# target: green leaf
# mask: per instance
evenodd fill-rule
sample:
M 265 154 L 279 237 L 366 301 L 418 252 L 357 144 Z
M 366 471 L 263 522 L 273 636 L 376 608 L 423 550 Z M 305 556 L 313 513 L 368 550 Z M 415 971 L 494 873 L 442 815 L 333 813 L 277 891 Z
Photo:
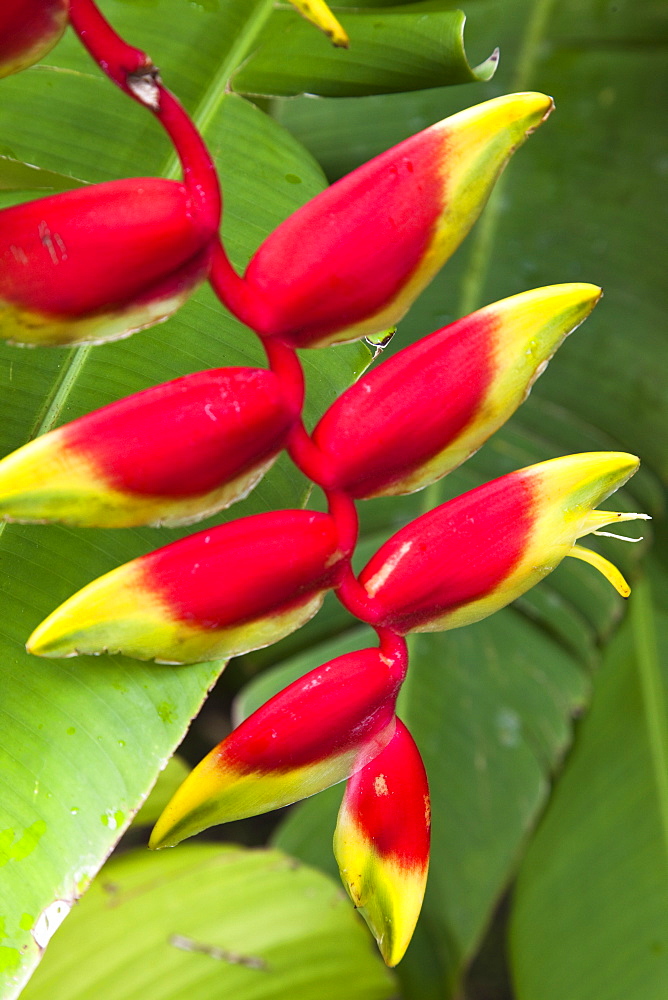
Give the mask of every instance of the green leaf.
M 246 850 L 230 846 L 196 844 L 152 856 L 145 850 L 131 852 L 111 862 L 55 938 L 42 965 L 24 993 L 25 1000 L 115 1000 L 149 994 L 153 1000 L 209 1000 L 214 996 L 233 996 L 237 1000 L 331 1000 L 387 1000 L 395 994 L 393 977 L 371 949 L 365 929 L 340 890 L 321 874 L 300 865 L 278 851 Z
M 666 572 L 638 583 L 629 618 L 609 647 L 596 680 L 592 711 L 580 726 L 575 748 L 520 870 L 513 911 L 512 960 L 518 1000 L 570 998 L 574 1000 L 625 1000 L 629 997 L 663 1000 L 668 980 L 668 717 L 666 713 L 668 673 L 668 608 L 653 605 L 652 582 L 666 587 Z
M 291 96 L 304 93 L 324 96 L 343 97 L 412 90 L 492 79 L 498 62 L 498 50 L 474 69 L 468 64 L 463 42 L 465 15 L 447 3 L 429 1 L 404 7 L 394 6 L 382 9 L 351 11 L 340 19 L 350 38 L 350 49 L 334 49 L 326 38 L 314 38 L 312 28 L 290 10 L 278 11 L 259 35 L 252 53 L 232 78 L 233 87 L 240 93 L 271 96 Z
M 58 192 L 68 190 L 82 186 L 83 182 L 69 176 L 46 170 L 41 169 L 28 163 L 24 163 L 7 156 L 0 156 L 0 191 L 33 191 Z

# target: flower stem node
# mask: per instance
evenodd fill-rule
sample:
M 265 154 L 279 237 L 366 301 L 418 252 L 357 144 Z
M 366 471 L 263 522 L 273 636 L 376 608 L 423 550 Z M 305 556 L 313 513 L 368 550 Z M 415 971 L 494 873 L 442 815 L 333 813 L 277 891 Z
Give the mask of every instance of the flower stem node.
M 326 591 L 335 584 L 341 558 L 335 524 L 327 514 L 296 510 L 284 510 L 244 518 L 202 531 L 125 564 L 87 585 L 53 612 L 32 634 L 27 644 L 28 652 L 49 657 L 67 657 L 83 653 L 123 653 L 138 659 L 177 664 L 226 658 L 271 644 L 300 627 L 318 611 Z
M 66 28 L 68 21 L 69 0 L 4 0 L 0 6 L 0 78 L 19 72 L 38 62 L 56 45 Z
M 312 438 L 325 456 L 332 483 L 357 499 L 409 493 L 427 486 L 461 464 L 503 424 L 526 398 L 532 385 L 565 337 L 587 317 L 601 296 L 600 287 L 574 283 L 539 288 L 499 301 L 455 322 L 408 347 L 368 372 L 336 400 L 317 425 Z
M 375 937 L 384 960 L 391 967 L 401 960 L 411 939 L 421 908 L 425 890 L 429 863 L 431 813 L 427 777 L 418 749 L 404 724 L 397 719 L 394 736 L 382 752 L 349 780 L 339 814 L 334 840 L 334 851 L 344 885 Z
M 480 213 L 495 182 L 514 150 L 536 129 L 552 110 L 552 100 L 543 94 L 526 93 L 500 97 L 457 114 L 413 136 L 349 174 L 294 213 L 267 238 L 251 260 L 243 280 L 258 305 L 242 318 L 263 337 L 276 337 L 295 347 L 314 347 L 372 336 L 394 326 L 463 240 Z
M 68 345 L 116 340 L 169 318 L 185 301 L 207 276 L 216 227 L 199 212 L 187 188 L 182 183 L 156 178 L 139 178 L 101 183 L 0 210 L 0 338 L 22 345 Z
M 626 453 L 598 452 L 566 456 L 521 469 L 474 489 L 440 506 L 407 525 L 386 542 L 365 567 L 359 578 L 367 593 L 378 605 L 378 623 L 401 633 L 447 630 L 481 620 L 519 597 L 555 569 L 566 555 L 583 558 L 577 539 L 608 524 L 647 518 L 644 514 L 599 511 L 592 509 L 625 483 L 638 468 L 639 459 Z M 620 590 L 626 597 L 630 589 L 614 566 L 606 575 L 611 582 L 620 581 Z M 587 560 L 600 569 L 611 566 L 600 555 Z
M 345 779 L 371 761 L 388 744 L 395 731 L 394 707 L 401 677 L 378 649 L 367 649 L 338 657 L 297 679 L 245 720 L 193 770 L 162 814 L 151 837 L 150 847 L 168 847 L 213 825 L 255 815 L 290 804 Z
M 249 493 L 282 450 L 295 417 L 284 398 L 279 380 L 270 370 L 247 368 L 227 368 L 196 373 L 134 394 L 35 439 L 0 462 L 0 517 L 20 521 L 55 521 L 77 526 L 124 527 L 145 524 L 189 524 L 232 504 Z

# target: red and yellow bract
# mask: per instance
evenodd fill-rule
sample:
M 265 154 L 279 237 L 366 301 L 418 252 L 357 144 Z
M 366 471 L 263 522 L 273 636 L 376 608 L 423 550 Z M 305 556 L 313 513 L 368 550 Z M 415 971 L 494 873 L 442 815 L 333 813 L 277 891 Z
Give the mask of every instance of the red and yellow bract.
M 371 559 L 358 578 L 377 606 L 377 623 L 403 634 L 416 631 L 440 631 L 476 622 L 505 606 L 543 579 L 568 555 L 584 558 L 575 540 L 607 524 L 642 518 L 646 515 L 596 511 L 592 509 L 622 485 L 638 469 L 638 458 L 624 453 L 596 452 L 558 458 L 516 471 L 468 492 L 419 517 L 389 539 Z M 607 578 L 616 583 L 615 571 L 612 566 Z
M 334 839 L 334 850 L 343 881 L 353 902 L 368 924 L 388 965 L 393 966 L 400 961 L 411 939 L 420 911 L 425 890 L 429 863 L 431 813 L 427 777 L 418 749 L 404 724 L 397 718 L 395 734 L 383 751 L 349 780 L 341 807 Z
M 377 649 L 367 649 L 339 657 L 305 674 L 259 708 L 202 760 L 179 789 L 159 819 L 151 838 L 150 847 L 170 846 L 215 824 L 250 816 L 290 804 L 349 777 L 377 755 L 388 743 L 395 731 L 394 707 L 403 673 Z
M 319 608 L 325 592 L 335 584 L 341 557 L 335 523 L 329 515 L 299 510 L 287 510 L 251 516 L 198 533 L 125 564 L 89 584 L 58 608 L 34 631 L 27 644 L 28 651 L 44 656 L 61 657 L 85 653 L 120 652 L 140 659 L 174 663 L 196 662 L 228 657 L 275 642 L 304 624 Z
M 314 430 L 313 440 L 325 455 L 331 486 L 358 498 L 407 493 L 423 488 L 461 464 L 496 431 L 525 399 L 533 383 L 564 338 L 586 318 L 600 297 L 600 288 L 586 284 L 565 284 L 532 290 L 492 304 L 414 343 L 367 373 L 335 401 Z
M 196 373 L 137 393 L 37 438 L 0 462 L 0 517 L 21 521 L 55 520 L 78 526 L 118 527 L 145 524 L 181 524 L 200 519 L 235 502 L 249 492 L 276 458 L 296 417 L 284 397 L 279 379 L 269 370 L 249 368 L 227 368 Z
M 552 111 L 552 99 L 541 94 L 529 93 L 501 97 L 459 113 L 408 139 L 349 174 L 295 212 L 266 239 L 251 260 L 244 277 L 247 294 L 254 303 L 251 316 L 243 317 L 261 336 L 277 338 L 295 347 L 311 347 L 358 339 L 394 326 L 467 234 L 482 209 L 496 179 L 513 152 Z
M 0 210 L 0 337 L 13 343 L 35 345 L 94 343 L 121 338 L 137 330 L 162 321 L 179 308 L 208 273 L 212 245 L 217 229 L 198 210 L 187 188 L 182 183 L 156 178 L 139 178 L 101 183 Z

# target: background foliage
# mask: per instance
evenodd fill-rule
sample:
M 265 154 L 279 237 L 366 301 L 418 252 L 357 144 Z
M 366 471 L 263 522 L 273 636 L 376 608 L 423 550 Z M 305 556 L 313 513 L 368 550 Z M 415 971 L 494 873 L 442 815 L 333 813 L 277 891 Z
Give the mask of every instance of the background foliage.
M 666 551 L 661 517 L 668 464 L 666 372 L 664 211 L 668 150 L 661 122 L 668 89 L 664 49 L 668 28 L 661 0 L 468 0 L 465 44 L 480 77 L 490 76 L 489 53 L 501 47 L 501 65 L 492 80 L 476 82 L 459 44 L 462 19 L 447 2 L 338 4 L 354 43 L 350 53 L 336 52 L 292 13 L 264 0 L 106 0 L 103 10 L 134 43 L 146 46 L 196 120 L 217 157 L 225 194 L 224 235 L 238 267 L 281 219 L 333 179 L 388 146 L 456 110 L 505 92 L 535 88 L 554 95 L 558 110 L 513 161 L 471 237 L 403 321 L 390 351 L 485 303 L 542 284 L 581 279 L 602 284 L 606 296 L 586 325 L 565 344 L 516 417 L 459 472 L 414 498 L 365 503 L 361 560 L 402 523 L 453 494 L 517 467 L 570 451 L 613 448 L 633 451 L 645 461 L 621 503 L 657 516 L 652 539 L 633 549 L 601 544 L 638 582 L 629 617 L 604 581 L 574 559 L 515 605 L 476 627 L 412 639 L 412 667 L 400 710 L 422 749 L 433 789 L 434 855 L 425 909 L 396 984 L 361 943 L 345 947 L 340 935 L 364 930 L 323 925 L 322 951 L 302 939 L 315 915 L 290 917 L 298 888 L 266 881 L 265 892 L 228 895 L 230 909 L 292 924 L 294 935 L 278 947 L 287 978 L 275 988 L 259 970 L 168 945 L 181 917 L 199 899 L 198 876 L 180 877 L 199 864 L 224 865 L 230 850 L 192 846 L 164 855 L 123 855 L 66 925 L 25 995 L 48 996 L 56 975 L 68 997 L 100 997 L 100 976 L 114 975 L 108 996 L 128 998 L 148 988 L 140 978 L 168 956 L 182 961 L 172 998 L 184 997 L 205 963 L 204 990 L 251 989 L 256 997 L 294 997 L 300 966 L 321 964 L 320 995 L 358 976 L 361 1000 L 401 993 L 407 1000 L 458 997 L 530 1000 L 663 1000 L 668 988 L 668 752 L 665 709 Z M 178 536 L 165 530 L 89 531 L 9 525 L 0 538 L 3 590 L 0 727 L 0 997 L 14 998 L 39 956 L 34 927 L 68 910 L 119 838 L 219 672 L 221 663 L 176 669 L 115 658 L 38 661 L 24 654 L 23 641 L 42 617 L 75 589 L 118 563 Z M 159 128 L 103 79 L 70 37 L 41 66 L 2 82 L 0 193 L 4 205 L 78 183 L 145 174 L 177 175 Z M 0 349 L 0 431 L 4 453 L 45 429 L 150 384 L 216 364 L 262 364 L 254 339 L 203 291 L 168 323 L 118 344 L 67 351 Z M 221 736 L 229 696 L 258 674 L 237 700 L 237 714 L 249 711 L 291 677 L 369 638 L 332 599 L 310 625 L 275 647 L 247 656 L 229 668 L 185 749 L 196 758 Z M 338 788 L 291 810 L 272 836 L 281 849 L 328 871 Z M 306 352 L 311 422 L 368 360 L 363 346 Z M 283 460 L 252 496 L 227 517 L 303 502 L 306 485 Z M 224 906 L 189 932 L 216 947 L 253 955 L 270 945 L 261 936 L 230 945 Z M 122 931 L 113 922 L 117 897 L 102 888 L 126 879 L 150 886 Z M 121 961 L 134 936 L 132 920 L 147 928 L 144 964 Z M 90 978 L 67 980 L 63 956 L 80 946 Z M 106 947 L 96 964 L 82 935 L 87 913 Z M 237 825 L 229 835 L 257 844 L 267 825 Z M 509 971 L 498 968 L 507 914 L 510 928 Z M 235 852 L 235 862 L 261 872 L 265 856 Z M 365 96 L 270 99 L 300 92 Z M 158 901 L 166 879 L 173 907 Z M 313 874 L 315 893 L 331 891 Z

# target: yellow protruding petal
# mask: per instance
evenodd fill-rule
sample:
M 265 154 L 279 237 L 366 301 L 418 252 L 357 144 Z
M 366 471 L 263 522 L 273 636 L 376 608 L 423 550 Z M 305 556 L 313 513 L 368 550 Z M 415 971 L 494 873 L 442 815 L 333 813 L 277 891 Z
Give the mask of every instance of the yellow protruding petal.
M 336 18 L 324 0 L 290 0 L 293 5 L 303 17 L 321 30 L 330 40 L 335 47 L 349 48 L 349 38 L 344 28 Z
M 626 580 L 619 570 L 608 560 L 600 554 L 579 545 L 575 545 L 567 555 L 582 560 L 597 569 L 612 585 L 623 598 L 628 598 L 631 592 L 631 588 Z

